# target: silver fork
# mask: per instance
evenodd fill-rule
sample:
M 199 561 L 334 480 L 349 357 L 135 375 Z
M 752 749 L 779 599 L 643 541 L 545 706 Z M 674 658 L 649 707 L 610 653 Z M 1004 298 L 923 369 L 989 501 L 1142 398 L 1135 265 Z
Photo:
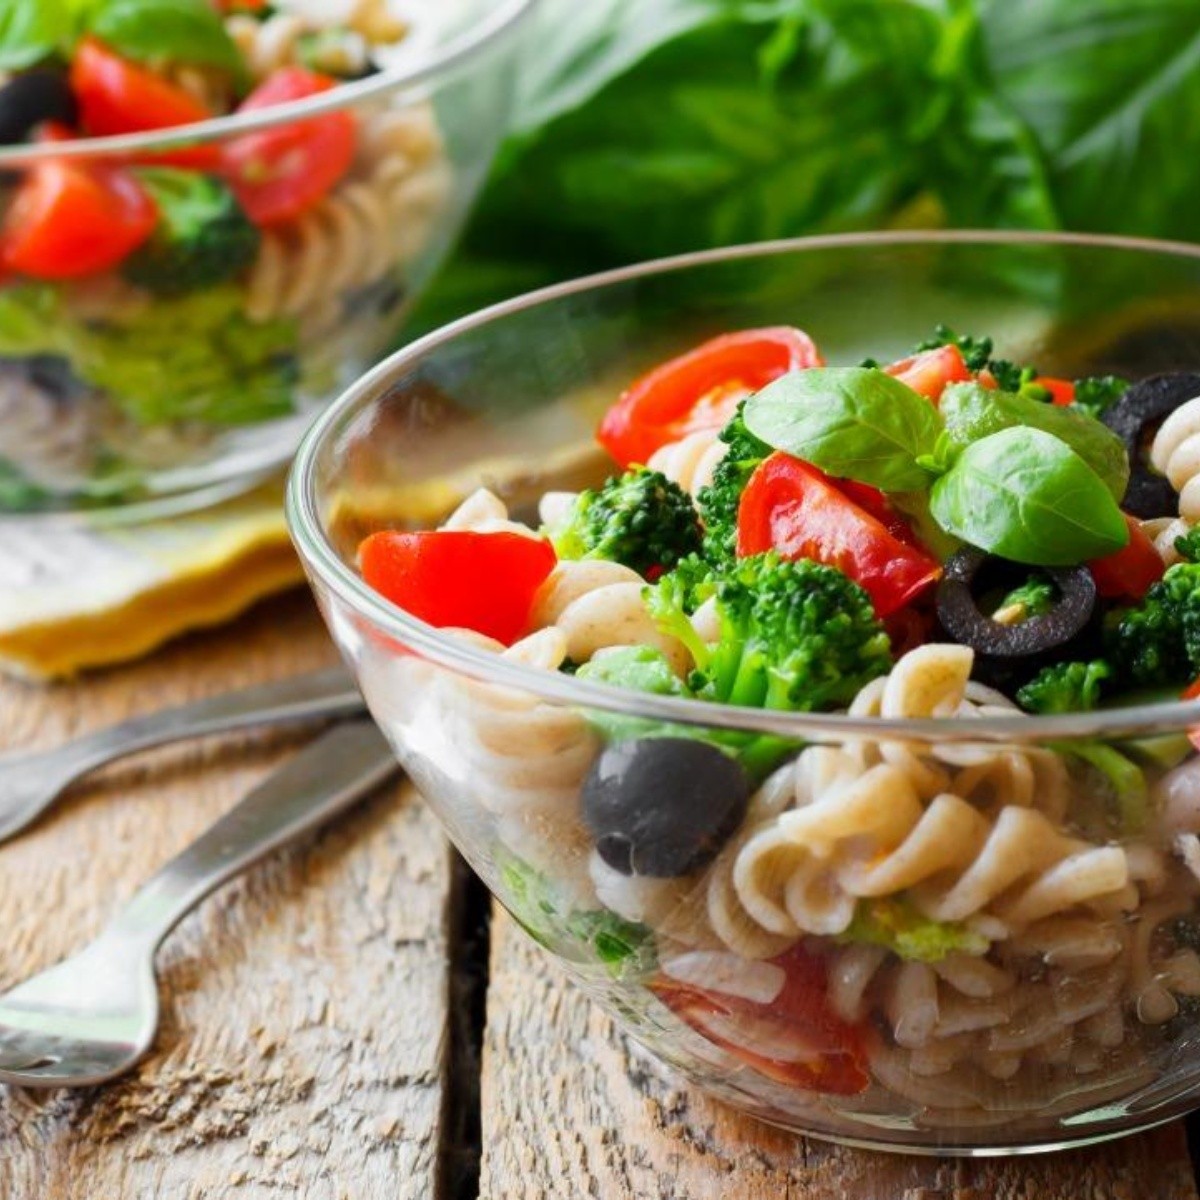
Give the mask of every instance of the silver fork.
M 0 843 L 27 827 L 75 780 L 109 761 L 169 742 L 261 725 L 279 724 L 353 715 L 363 710 L 364 702 L 348 670 L 338 667 L 220 695 L 132 719 L 91 733 L 62 746 L 43 752 L 0 755 Z
M 332 728 L 267 779 L 154 876 L 86 949 L 0 996 L 0 1081 L 27 1087 L 83 1086 L 97 1083 L 128 1071 L 149 1048 L 157 1027 L 159 1010 L 153 959 L 160 944 L 177 922 L 209 893 L 261 857 L 329 819 L 399 770 L 396 760 L 379 730 L 367 719 Z

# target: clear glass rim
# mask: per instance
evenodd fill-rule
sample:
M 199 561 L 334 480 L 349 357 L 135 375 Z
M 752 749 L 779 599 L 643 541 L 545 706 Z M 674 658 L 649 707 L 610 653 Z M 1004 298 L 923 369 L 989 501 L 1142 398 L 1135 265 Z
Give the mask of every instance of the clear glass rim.
M 407 69 L 384 70 L 360 80 L 346 82 L 318 95 L 245 113 L 235 113 L 165 129 L 39 145 L 22 145 L 0 148 L 0 167 L 48 160 L 83 159 L 121 156 L 217 140 L 351 107 L 371 97 L 428 83 L 464 64 L 515 29 L 533 12 L 539 0 L 497 0 L 477 21 Z
M 292 538 L 310 573 L 351 609 L 391 637 L 435 663 L 489 683 L 515 688 L 551 702 L 680 724 L 738 729 L 799 739 L 829 741 L 858 737 L 969 741 L 1033 741 L 1124 736 L 1183 729 L 1200 723 L 1200 699 L 1137 705 L 1092 712 L 1048 716 L 1018 715 L 1000 717 L 902 719 L 827 713 L 777 713 L 705 701 L 646 695 L 512 662 L 414 618 L 376 593 L 344 562 L 323 531 L 318 514 L 316 465 L 326 440 L 351 412 L 373 401 L 395 377 L 463 335 L 520 312 L 569 297 L 648 276 L 741 259 L 825 249 L 925 245 L 1056 245 L 1174 255 L 1200 260 L 1200 245 L 1102 234 L 959 230 L 851 233 L 758 242 L 652 260 L 560 283 L 508 299 L 447 324 L 398 350 L 357 381 L 317 418 L 301 442 L 288 476 L 285 507 Z

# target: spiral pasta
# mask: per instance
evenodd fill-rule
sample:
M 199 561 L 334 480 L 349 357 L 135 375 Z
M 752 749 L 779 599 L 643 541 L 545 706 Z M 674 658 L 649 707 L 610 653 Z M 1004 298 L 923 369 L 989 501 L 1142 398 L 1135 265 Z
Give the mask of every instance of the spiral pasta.
M 1162 423 L 1151 444 L 1150 461 L 1164 475 L 1179 494 L 1179 515 L 1192 525 L 1200 518 L 1200 396 L 1179 405 Z
M 725 456 L 729 446 L 718 438 L 718 430 L 701 430 L 662 446 L 651 455 L 646 465 L 651 469 L 659 471 L 695 498 L 701 489 L 711 483 L 715 469 Z

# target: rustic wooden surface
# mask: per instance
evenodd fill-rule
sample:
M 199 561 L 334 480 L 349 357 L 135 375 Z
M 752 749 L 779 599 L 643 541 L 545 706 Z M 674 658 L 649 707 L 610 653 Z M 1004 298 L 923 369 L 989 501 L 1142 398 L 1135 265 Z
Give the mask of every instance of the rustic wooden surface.
M 437 1187 L 447 986 L 446 919 L 451 857 L 431 817 L 404 786 L 394 786 L 304 847 L 283 853 L 217 893 L 175 931 L 159 958 L 164 1021 L 154 1051 L 134 1075 L 104 1088 L 79 1092 L 0 1092 L 0 1196 L 5 1200 L 88 1200 L 309 1197 L 430 1200 Z M 0 986 L 6 986 L 78 947 L 135 886 L 297 747 L 294 737 L 190 744 L 118 764 L 78 791 L 28 835 L 0 849 Z M 44 746 L 125 716 L 229 688 L 328 664 L 335 656 L 306 598 L 297 595 L 260 609 L 223 632 L 186 639 L 140 665 L 50 690 L 0 684 L 0 746 Z
M 464 983 L 487 974 L 487 944 L 478 894 L 461 903 L 453 860 L 432 819 L 406 787 L 397 784 L 308 844 L 261 865 L 211 898 L 176 931 L 159 957 L 164 1022 L 152 1053 L 131 1078 L 75 1094 L 0 1091 L 0 1200 L 226 1199 L 481 1200 L 776 1200 L 1198 1200 L 1181 1125 L 1074 1154 L 971 1163 L 868 1154 L 789 1137 L 684 1090 L 562 979 L 506 917 L 493 921 L 479 1102 L 470 1044 L 484 1018 Z M 295 735 L 275 735 L 173 747 L 114 766 L 74 792 L 32 832 L 0 850 L 0 988 L 80 946 L 136 885 L 298 746 Z M 0 749 L 45 746 L 133 713 L 326 664 L 335 658 L 308 600 L 295 595 L 264 606 L 225 630 L 184 639 L 143 663 L 49 690 L 0 683 Z M 475 1173 L 475 1139 L 482 1141 L 482 1162 Z
M 483 1051 L 481 1200 L 607 1198 L 626 1200 L 1197 1200 L 1182 1122 L 1084 1151 L 1010 1159 L 946 1160 L 866 1152 L 790 1136 L 689 1091 L 616 1029 L 612 1021 L 543 961 L 544 956 L 509 917 L 494 919 L 485 1041 Z

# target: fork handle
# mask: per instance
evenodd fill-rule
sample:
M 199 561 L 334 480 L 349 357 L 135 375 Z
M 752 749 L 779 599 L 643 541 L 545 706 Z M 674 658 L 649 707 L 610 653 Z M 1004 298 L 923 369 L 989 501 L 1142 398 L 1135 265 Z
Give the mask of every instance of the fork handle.
M 136 717 L 85 736 L 68 747 L 60 747 L 55 756 L 69 755 L 75 774 L 81 774 L 120 757 L 174 741 L 256 726 L 354 715 L 361 712 L 365 704 L 349 672 L 343 667 L 336 667 L 217 695 L 195 702 Z
M 332 818 L 399 770 L 395 756 L 374 723 L 365 719 L 337 726 L 323 735 L 245 796 L 238 804 L 156 874 L 115 918 L 105 932 L 118 937 L 133 937 L 157 946 L 176 923 L 208 894 L 260 858 Z

